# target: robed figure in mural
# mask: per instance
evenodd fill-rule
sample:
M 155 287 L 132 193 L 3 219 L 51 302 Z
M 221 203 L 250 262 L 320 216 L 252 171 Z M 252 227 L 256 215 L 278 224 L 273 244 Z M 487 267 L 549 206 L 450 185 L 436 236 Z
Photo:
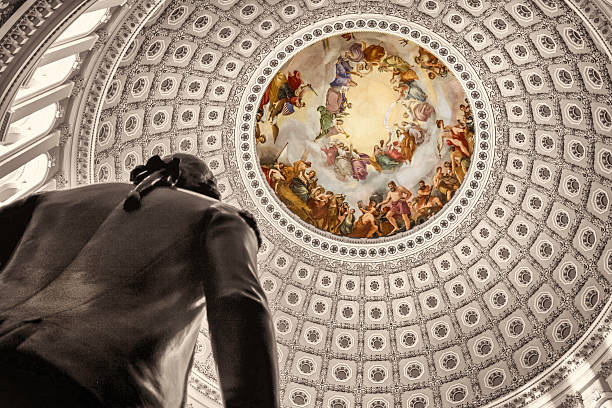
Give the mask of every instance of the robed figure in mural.
M 187 383 L 202 318 L 206 314 L 225 407 L 278 407 L 277 355 L 270 313 L 256 273 L 256 255 L 260 238 L 253 218 L 221 202 L 213 175 L 203 162 L 193 156 L 176 154 L 164 161 L 155 155 L 145 166 L 139 166 L 131 173 L 137 188 L 129 184 L 117 183 L 92 185 L 76 189 L 36 194 L 0 209 L 0 401 L 8 407 L 182 407 L 186 399 Z

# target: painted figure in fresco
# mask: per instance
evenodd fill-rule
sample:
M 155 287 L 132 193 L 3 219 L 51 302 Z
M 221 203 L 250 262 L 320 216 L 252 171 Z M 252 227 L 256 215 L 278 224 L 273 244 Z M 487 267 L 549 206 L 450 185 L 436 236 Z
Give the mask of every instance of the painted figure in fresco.
M 269 104 L 271 106 L 278 101 L 278 92 L 280 88 L 283 84 L 287 82 L 287 78 L 285 74 L 280 70 L 274 77 L 272 81 L 264 93 L 261 101 L 259 110 L 262 111 L 265 106 Z
M 467 99 L 465 99 L 465 103 L 464 104 L 460 104 L 459 109 L 463 112 L 464 118 L 464 122 L 465 126 L 473 132 L 474 132 L 474 119 L 473 114 L 471 108 Z
M 341 88 L 330 87 L 327 92 L 326 97 L 326 107 L 329 112 L 336 116 L 345 114 L 346 110 L 351 108 L 352 104 L 347 100 L 345 91 L 344 93 Z
M 294 113 L 296 108 L 302 108 L 306 106 L 306 102 L 303 102 L 303 97 L 306 91 L 312 89 L 307 85 L 298 87 L 297 93 L 292 93 L 290 97 L 284 92 L 289 88 L 281 88 L 279 91 L 279 99 L 271 105 L 269 113 L 269 121 L 275 124 L 278 116 L 281 112 L 283 116 L 288 116 Z
M 464 129 L 466 139 L 468 143 L 470 152 L 473 152 L 474 144 L 474 138 L 475 132 L 474 123 L 474 119 L 472 111 L 467 99 L 466 99 L 464 104 L 461 104 L 459 107 L 463 113 L 464 117 L 463 119 L 458 119 L 458 123 L 460 128 Z
M 295 168 L 294 176 L 290 182 L 290 188 L 293 193 L 300 198 L 303 202 L 307 202 L 309 198 L 309 192 L 308 188 L 310 180 L 306 173 L 306 169 L 311 166 L 311 162 L 306 162 L 301 160 L 294 163 L 294 170 Z
M 463 154 L 459 149 L 455 148 L 455 145 L 450 147 L 451 152 L 450 157 L 451 164 L 453 171 L 457 178 L 460 184 L 463 180 L 468 170 L 470 163 L 470 159 Z
M 442 166 L 441 168 L 440 166 L 436 168 L 436 172 L 434 176 L 432 181 L 433 183 L 431 196 L 439 199 L 441 203 L 442 203 L 446 202 L 447 196 L 446 198 L 446 194 L 443 194 L 440 189 L 440 184 L 442 180 Z
M 339 228 L 338 228 L 340 235 L 346 236 L 350 235 L 353 231 L 355 220 L 355 209 L 349 208 L 348 203 L 343 203 L 343 213 L 341 216 Z
M 433 195 L 434 190 L 431 186 L 426 184 L 424 180 L 419 180 L 419 187 L 417 191 L 417 195 L 415 209 L 417 213 L 424 209 L 428 211 L 430 210 L 437 212 L 443 205 L 441 201 L 437 196 Z
M 261 133 L 260 125 L 260 121 L 262 117 L 262 113 L 258 111 L 256 115 L 255 130 L 255 136 L 256 144 L 262 143 L 262 144 L 266 142 L 266 140 L 267 140 L 265 135 Z
M 411 163 L 412 163 L 412 159 L 417 146 L 418 144 L 416 136 L 422 144 L 423 138 L 423 134 L 422 129 L 416 127 L 416 125 L 410 124 L 401 131 L 397 129 L 397 133 L 402 135 L 401 146 L 401 153 L 403 157 Z
M 295 70 L 287 76 L 283 72 L 278 72 L 264 93 L 258 112 L 263 115 L 263 108 L 268 105 L 268 120 L 272 125 L 272 129 L 274 142 L 276 141 L 279 133 L 279 129 L 277 123 L 277 118 L 279 114 L 286 116 L 293 114 L 297 108 L 302 108 L 306 106 L 303 100 L 304 95 L 307 90 L 315 91 L 310 84 L 305 84 L 302 80 L 300 71 Z
M 314 220 L 317 227 L 325 230 L 328 214 L 330 203 L 333 197 L 334 193 L 330 191 L 326 192 L 318 195 L 315 199 L 314 206 L 312 212 L 312 217 Z
M 397 161 L 392 158 L 386 153 L 386 149 L 384 140 L 381 140 L 379 144 L 374 145 L 373 157 L 370 160 L 370 164 L 379 172 L 387 170 L 394 170 L 402 165 L 402 163 Z
M 363 75 L 371 72 L 374 66 L 379 65 L 386 53 L 384 48 L 380 44 L 376 45 L 367 45 L 364 41 L 361 44 L 357 43 L 352 44 L 347 52 L 345 52 L 345 57 L 351 61 L 357 63 L 362 63 L 358 65 L 358 69 Z
M 289 99 L 296 96 L 296 92 L 302 83 L 301 73 L 297 70 L 287 76 L 281 71 L 278 72 L 264 93 L 260 106 L 260 110 L 268 103 L 272 106 L 279 100 L 285 98 Z
M 326 146 L 321 147 L 321 152 L 322 150 L 325 154 L 326 158 L 326 165 L 329 166 L 333 166 L 335 163 L 336 157 L 338 153 L 338 148 L 337 143 L 333 143 L 328 147 L 324 147 Z
M 312 219 L 310 215 L 310 209 L 307 204 L 303 199 L 306 194 L 303 187 L 306 186 L 306 190 L 308 190 L 309 177 L 305 174 L 307 169 L 312 164 L 303 160 L 298 160 L 292 165 L 284 165 L 280 170 L 284 180 L 277 181 L 276 188 L 276 193 L 280 200 L 287 206 L 289 210 L 293 212 L 305 221 L 312 223 Z M 297 176 L 302 175 L 298 181 L 293 182 L 294 178 L 299 177 Z M 295 191 L 299 192 L 299 196 Z
M 343 204 L 345 197 L 343 194 L 336 194 L 332 193 L 327 208 L 327 217 L 324 223 L 323 228 L 325 230 L 332 233 L 337 234 L 337 229 L 340 223 L 339 218 L 340 210 Z
M 402 58 L 396 55 L 391 55 L 384 58 L 380 61 L 379 71 L 389 72 L 390 70 L 393 74 L 393 80 L 390 82 L 392 83 L 396 76 L 399 76 L 400 83 L 403 80 L 408 81 L 418 79 L 416 72 L 412 69 L 412 65 Z
M 350 86 L 352 87 L 357 86 L 357 83 L 353 81 L 352 76 L 353 75 L 361 76 L 361 74 L 357 72 L 353 71 L 353 67 L 350 65 L 349 61 L 344 58 L 339 56 L 336 63 L 336 77 L 330 84 L 331 87 L 345 87 Z
M 309 171 L 306 174 L 307 185 L 309 193 L 315 188 L 317 187 L 318 183 L 318 178 L 315 176 L 317 175 L 316 170 L 313 169 Z
M 413 99 L 420 102 L 426 102 L 427 96 L 420 86 L 419 86 L 414 82 L 419 79 L 417 73 L 412 69 L 412 65 L 399 56 L 392 55 L 383 59 L 379 68 L 380 71 L 391 71 L 392 73 L 391 83 L 395 83 L 394 89 L 400 93 L 398 100 L 409 100 Z
M 422 47 L 419 47 L 419 55 L 414 58 L 415 62 L 424 70 L 428 71 L 428 77 L 432 80 L 436 78 L 437 76 L 444 77 L 448 75 L 448 69 L 443 62 L 441 62 L 438 58 Z
M 459 126 L 446 126 L 445 125 L 443 120 L 436 120 L 436 126 L 442 130 L 439 137 L 446 141 L 449 146 L 454 146 L 460 150 L 467 158 L 471 157 L 470 145 L 465 136 L 465 130 Z
M 420 103 L 412 104 L 409 107 L 410 112 L 411 112 L 414 119 L 421 122 L 427 122 L 431 116 L 435 114 L 435 108 L 429 103 L 425 101 Z
M 388 184 L 389 191 L 385 200 L 379 203 L 377 207 L 380 207 L 390 203 L 391 207 L 386 216 L 387 220 L 393 225 L 393 230 L 388 234 L 393 234 L 399 230 L 399 227 L 395 219 L 395 215 L 401 215 L 407 231 L 410 227 L 410 210 L 407 202 L 413 194 L 408 189 L 402 186 L 398 186 L 394 181 L 390 181 Z
M 333 167 L 338 179 L 345 180 L 347 176 L 351 176 L 357 180 L 365 180 L 368 174 L 367 170 L 367 166 L 370 162 L 370 157 L 366 154 L 360 153 L 353 148 L 352 145 L 348 146 L 341 141 L 337 141 L 328 147 L 321 147 L 321 151 L 325 152 L 326 160 L 326 164 Z
M 326 134 L 323 136 L 328 137 L 339 135 L 344 135 L 347 139 L 351 136 L 346 132 L 342 126 L 345 122 L 341 119 L 338 119 L 334 118 L 332 123 L 333 125 L 328 129 Z
M 268 181 L 275 193 L 278 193 L 278 186 L 279 182 L 286 180 L 282 172 L 284 167 L 284 163 L 275 163 L 268 173 Z
M 400 101 L 402 100 L 407 101 L 414 100 L 420 102 L 426 102 L 427 96 L 420 86 L 418 86 L 414 81 L 416 80 L 410 80 L 412 81 L 401 82 L 398 86 L 393 88 L 400 94 L 397 100 Z
M 446 202 L 451 201 L 450 200 L 457 189 L 459 188 L 460 184 L 457 178 L 452 169 L 451 161 L 446 161 L 442 170 L 441 176 L 439 184 L 439 188 L 440 192 L 446 196 Z
M 348 146 L 341 142 L 339 142 L 338 147 L 338 153 L 335 160 L 334 166 L 334 170 L 337 178 L 342 181 L 346 180 L 346 177 L 353 175 L 353 165 L 352 163 L 353 159 L 359 158 L 356 153 L 354 153 L 352 144 Z
M 428 139 L 429 135 L 426 130 L 422 128 L 418 123 L 411 122 L 406 125 L 405 130 L 414 137 L 416 145 L 420 145 L 424 143 Z
M 362 214 L 359 218 L 357 222 L 353 226 L 353 231 L 349 235 L 350 237 L 361 238 L 370 238 L 374 236 L 378 231 L 378 227 L 375 221 L 375 215 L 374 215 L 377 211 L 377 207 L 376 202 L 372 200 L 369 202 L 368 206 L 364 208 L 362 201 L 358 201 L 358 207 Z
M 386 155 L 395 161 L 399 163 L 403 163 L 407 158 L 403 155 L 401 150 L 400 149 L 400 143 L 397 141 L 395 141 L 390 143 L 386 144 L 385 151 L 384 150 L 385 155 Z M 397 132 L 399 133 L 399 129 Z
M 324 106 L 319 106 L 317 109 L 320 115 L 320 133 L 316 136 L 314 140 L 317 141 L 322 137 L 327 135 L 329 131 L 334 125 L 334 117 L 332 113 Z
M 353 174 L 352 175 L 354 179 L 359 181 L 366 180 L 368 173 L 367 169 L 367 165 L 370 164 L 370 159 L 369 155 L 353 150 L 353 154 L 351 163 L 352 165 L 352 170 Z

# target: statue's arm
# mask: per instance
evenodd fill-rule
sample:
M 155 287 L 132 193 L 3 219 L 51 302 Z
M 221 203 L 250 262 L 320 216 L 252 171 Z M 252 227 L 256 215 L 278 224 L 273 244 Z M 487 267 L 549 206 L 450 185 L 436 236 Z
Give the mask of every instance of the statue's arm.
M 258 236 L 254 220 L 224 206 L 215 206 L 207 211 L 208 219 L 202 237 L 202 262 L 209 328 L 213 352 L 217 364 L 224 402 L 227 408 L 249 407 L 258 408 L 279 408 L 277 353 L 273 325 L 265 296 L 257 277 L 257 266 Z

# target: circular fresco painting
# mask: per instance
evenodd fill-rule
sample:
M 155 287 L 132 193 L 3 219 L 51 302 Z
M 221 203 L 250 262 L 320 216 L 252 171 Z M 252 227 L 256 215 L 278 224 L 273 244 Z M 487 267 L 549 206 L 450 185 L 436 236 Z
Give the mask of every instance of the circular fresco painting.
M 262 98 L 257 116 L 256 139 L 260 165 L 273 191 L 289 210 L 306 222 L 328 233 L 355 238 L 373 238 L 392 235 L 415 227 L 436 214 L 453 197 L 467 174 L 474 145 L 473 115 L 464 90 L 444 63 L 428 51 L 406 39 L 387 34 L 357 32 L 328 38 L 311 45 L 288 61 L 274 77 Z

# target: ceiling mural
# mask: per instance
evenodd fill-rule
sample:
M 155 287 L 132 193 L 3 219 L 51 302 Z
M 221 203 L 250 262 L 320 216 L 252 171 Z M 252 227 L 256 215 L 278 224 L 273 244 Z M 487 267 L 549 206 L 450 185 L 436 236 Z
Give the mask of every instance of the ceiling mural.
M 198 154 L 216 173 L 225 202 L 253 211 L 265 237 L 258 263 L 260 278 L 271 308 L 277 336 L 283 405 L 287 407 L 363 408 L 481 406 L 525 406 L 541 397 L 580 366 L 609 331 L 609 294 L 612 287 L 612 249 L 609 217 L 612 192 L 612 68 L 603 21 L 586 23 L 575 10 L 596 7 L 591 3 L 544 0 L 300 1 L 214 0 L 210 2 L 169 1 L 118 52 L 110 39 L 101 46 L 105 63 L 92 73 L 91 98 L 78 107 L 84 125 L 75 128 L 75 178 L 78 184 L 103 181 L 127 181 L 130 170 L 153 155 L 179 151 Z M 219 401 L 214 364 L 205 326 L 198 341 L 190 390 L 194 407 L 202 394 Z M 141 9 L 135 9 L 115 37 L 126 38 Z M 388 202 L 391 181 L 402 204 Z
M 391 235 L 423 223 L 448 203 L 465 178 L 474 148 L 474 118 L 465 92 L 444 63 L 426 49 L 405 38 L 379 33 L 369 33 L 361 31 L 326 38 L 304 49 L 281 67 L 264 93 L 257 113 L 256 136 L 259 161 L 273 191 L 289 210 L 311 225 L 333 234 L 356 238 L 372 238 Z

